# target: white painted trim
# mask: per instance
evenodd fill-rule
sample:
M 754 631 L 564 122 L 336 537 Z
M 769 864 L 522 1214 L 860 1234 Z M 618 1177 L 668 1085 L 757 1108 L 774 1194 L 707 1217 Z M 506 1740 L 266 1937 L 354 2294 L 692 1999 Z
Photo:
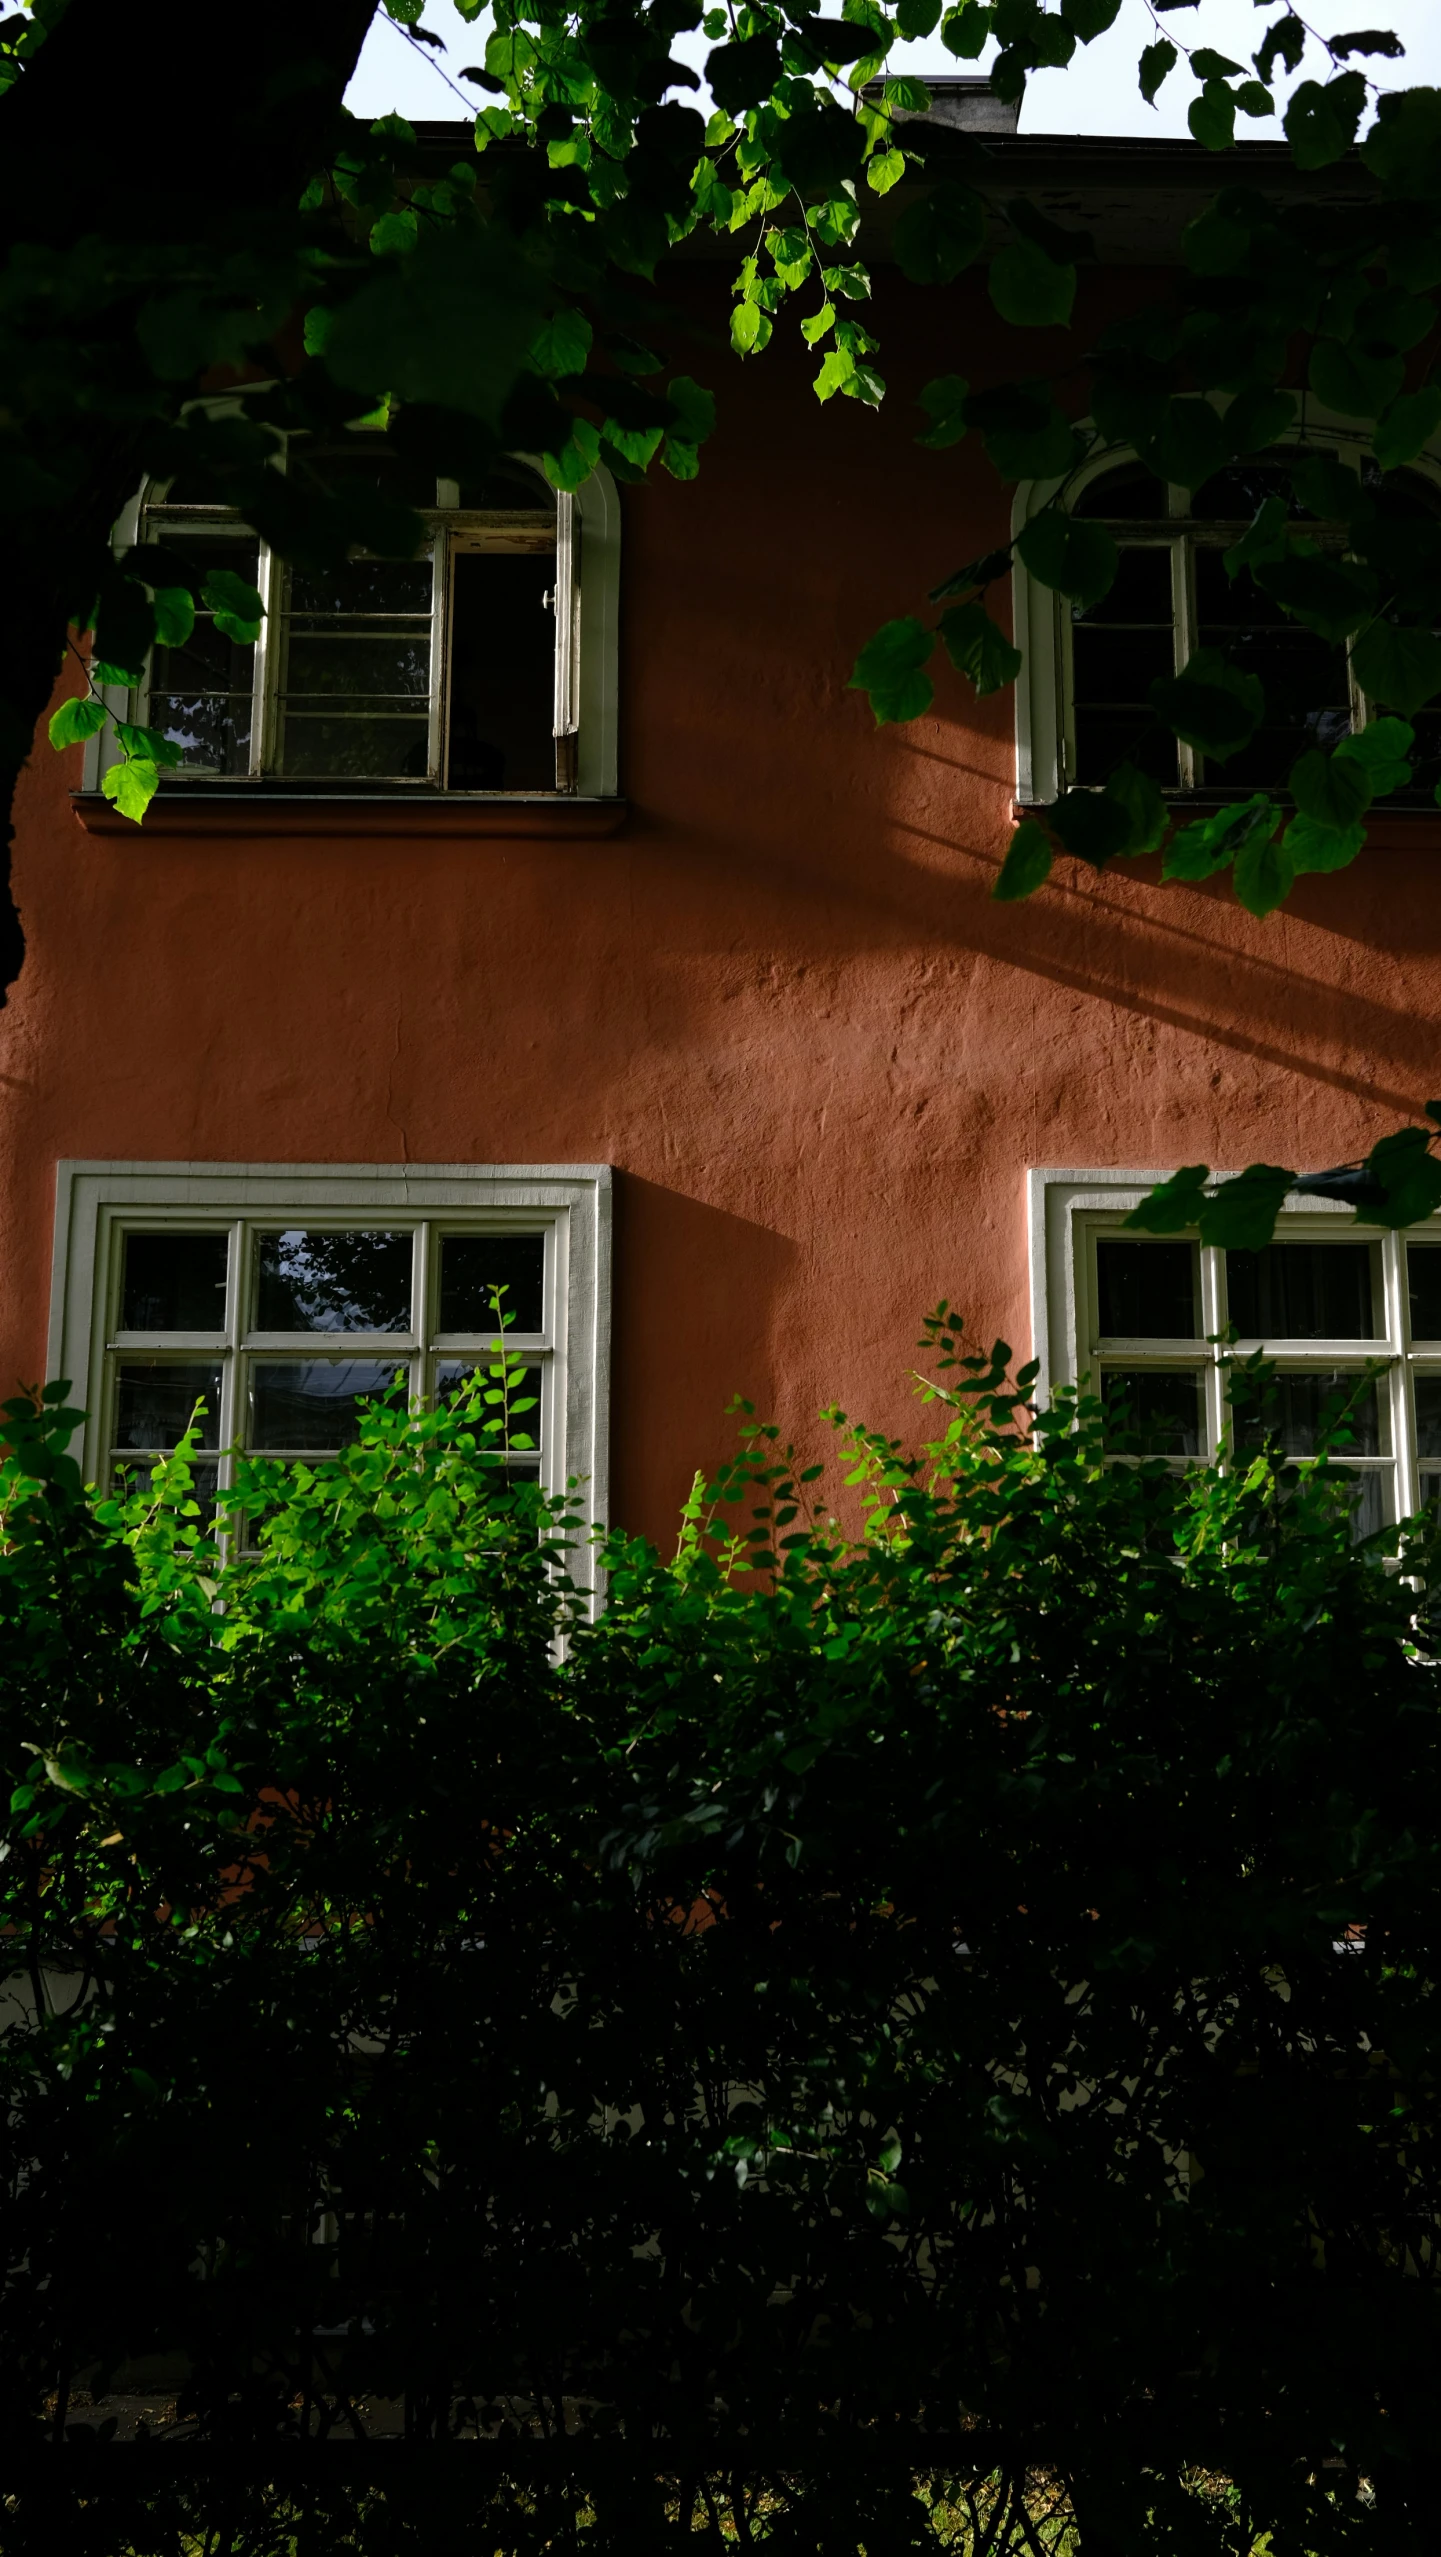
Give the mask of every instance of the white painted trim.
M 104 1457 L 102 1392 L 109 1323 L 110 1228 L 121 1219 L 275 1215 L 280 1218 L 367 1219 L 383 1215 L 445 1216 L 543 1223 L 554 1234 L 553 1381 L 544 1477 L 552 1490 L 579 1479 L 585 1517 L 604 1523 L 608 1510 L 612 1173 L 608 1165 L 382 1165 L 64 1161 L 58 1165 L 47 1374 L 68 1378 L 91 1415 L 72 1446 L 89 1479 L 97 1478 Z M 234 1433 L 229 1412 L 222 1426 L 222 1444 Z M 595 1578 L 583 1556 L 576 1576 Z
M 621 543 L 621 511 L 618 487 L 610 472 L 598 464 L 573 499 L 575 597 L 572 621 L 573 688 L 578 724 L 575 797 L 613 799 L 619 790 L 619 618 Z M 109 726 L 83 747 L 82 788 L 89 793 L 100 789 L 103 771 L 120 759 L 113 730 Z M 117 553 L 138 542 L 144 489 L 137 491 L 117 522 L 112 540 Z M 130 717 L 130 695 L 108 687 L 103 697 L 114 718 Z M 261 544 L 262 589 L 266 587 L 267 545 Z M 257 802 L 257 828 L 266 822 Z M 217 778 L 217 792 L 232 785 Z M 557 647 L 558 670 L 566 652 Z
M 1034 1394 L 1044 1406 L 1061 1386 L 1077 1383 L 1089 1369 L 1091 1328 L 1084 1303 L 1089 1265 L 1086 1218 L 1118 1219 L 1136 1205 L 1149 1189 L 1175 1171 L 1169 1168 L 1031 1169 L 1026 1175 L 1033 1356 L 1040 1365 Z M 1441 1351 L 1429 1341 L 1416 1346 L 1411 1339 L 1404 1252 L 1407 1240 L 1441 1241 L 1441 1214 L 1399 1235 L 1366 1225 L 1341 1201 L 1302 1197 L 1282 1201 L 1277 1240 L 1348 1239 L 1370 1244 L 1379 1256 L 1384 1329 L 1376 1339 L 1278 1344 L 1276 1355 L 1284 1370 L 1356 1364 L 1369 1357 L 1386 1360 L 1389 1371 L 1379 1384 L 1390 1456 L 1370 1461 L 1393 1471 L 1399 1513 L 1412 1513 L 1422 1500 L 1421 1463 L 1433 1475 L 1436 1467 L 1418 1456 L 1413 1379 L 1441 1377 Z M 1219 1352 L 1157 1341 L 1108 1352 L 1112 1364 L 1173 1366 L 1194 1361 L 1204 1374 L 1208 1433 L 1213 1446 L 1219 1441 L 1224 1414 Z M 1223 1329 L 1219 1254 L 1202 1249 L 1200 1261 L 1202 1335 L 1203 1339 Z M 1256 1344 L 1241 1342 L 1242 1355 Z

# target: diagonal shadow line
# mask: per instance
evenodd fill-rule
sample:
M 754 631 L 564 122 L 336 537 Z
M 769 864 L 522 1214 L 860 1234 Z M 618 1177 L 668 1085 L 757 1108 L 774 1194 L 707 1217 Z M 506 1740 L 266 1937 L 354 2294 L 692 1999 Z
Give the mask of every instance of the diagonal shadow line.
M 1403 1092 L 1307 1056 L 1302 1049 L 1234 1027 L 1181 1000 L 1149 994 L 1056 952 L 1037 949 L 1034 937 L 1046 929 L 1045 909 L 1036 907 L 1029 919 L 1032 943 L 1023 950 L 1003 939 L 999 930 L 978 929 L 970 945 L 989 957 L 1087 995 L 1372 1103 L 1382 1103 L 1407 1115 L 1417 1115 L 1424 1104 L 1419 1092 Z M 1267 993 L 1285 988 L 1291 1005 L 1309 990 L 1349 1013 L 1357 1024 L 1348 1034 L 1391 1047 L 1400 1029 L 1416 1030 L 1416 1018 L 1340 986 L 1227 946 L 1187 927 L 1139 915 L 1111 899 L 1087 895 L 1056 880 L 1047 885 L 1071 906 L 1104 913 L 1107 926 L 1132 954 L 1142 936 L 1190 947 L 1212 968 L 1224 968 L 1233 979 L 1247 973 L 1268 979 Z M 886 821 L 895 831 L 932 844 L 954 858 L 958 854 L 992 877 L 999 873 L 1000 861 L 893 815 Z

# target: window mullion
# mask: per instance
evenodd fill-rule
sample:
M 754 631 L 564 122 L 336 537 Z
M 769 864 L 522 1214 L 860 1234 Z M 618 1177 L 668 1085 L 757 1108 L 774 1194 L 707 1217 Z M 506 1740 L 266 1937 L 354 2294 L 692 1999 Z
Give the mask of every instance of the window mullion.
M 271 730 L 270 707 L 275 697 L 274 665 L 278 654 L 275 639 L 284 572 L 269 543 L 261 541 L 258 549 L 257 582 L 264 610 L 253 658 L 251 738 L 249 769 L 251 779 L 260 779 L 271 761 Z
M 1195 652 L 1197 616 L 1196 612 L 1193 544 L 1183 533 L 1172 539 L 1172 583 L 1174 618 L 1174 670 L 1179 674 Z M 1180 787 L 1194 790 L 1202 774 L 1201 761 L 1191 746 L 1177 739 L 1176 746 Z
M 427 763 L 429 786 L 444 787 L 447 781 L 446 704 L 449 686 L 450 569 L 453 545 L 439 525 L 433 529 L 431 541 L 432 581 L 429 720 Z

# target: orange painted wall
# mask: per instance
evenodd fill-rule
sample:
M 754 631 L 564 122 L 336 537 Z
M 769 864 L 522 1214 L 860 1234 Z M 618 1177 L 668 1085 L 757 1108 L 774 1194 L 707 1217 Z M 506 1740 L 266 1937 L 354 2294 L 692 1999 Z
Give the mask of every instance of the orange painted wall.
M 881 736 L 845 679 L 859 642 L 956 564 L 1004 537 L 1005 497 L 978 456 L 917 450 L 913 391 L 928 370 L 1005 370 L 985 307 L 968 285 L 953 295 L 954 345 L 936 354 L 936 302 L 892 280 L 878 317 L 891 396 L 878 416 L 842 399 L 818 410 L 804 364 L 779 341 L 759 360 L 689 357 L 721 393 L 721 423 L 697 480 L 624 492 L 621 834 L 591 843 L 86 834 L 67 801 L 77 775 L 41 741 L 23 787 L 16 877 L 31 954 L 0 1025 L 0 1387 L 42 1368 L 57 1158 L 612 1162 L 617 1169 L 613 1514 L 668 1539 L 691 1472 L 730 1442 L 721 1407 L 741 1389 L 812 1447 L 825 1401 L 898 1431 L 915 1416 L 904 1378 L 923 1310 L 945 1293 L 979 1334 L 1029 1349 L 1023 1174 L 1030 1164 L 1328 1163 L 1354 1153 L 1441 1086 L 1441 825 L 1398 819 L 1351 876 L 1309 879 L 1269 922 L 1245 917 L 1222 885 L 1161 889 L 1155 862 L 1082 879 L 1073 867 L 1020 908 L 987 901 L 1011 822 L 1012 697 L 975 707 L 947 676 L 933 716 Z

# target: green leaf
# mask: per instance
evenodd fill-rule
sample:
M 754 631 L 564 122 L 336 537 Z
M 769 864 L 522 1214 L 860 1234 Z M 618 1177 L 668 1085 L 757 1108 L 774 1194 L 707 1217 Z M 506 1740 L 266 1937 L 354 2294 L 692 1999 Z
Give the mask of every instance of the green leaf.
M 159 776 L 156 764 L 148 758 L 132 758 L 106 771 L 101 778 L 101 790 L 121 814 L 139 825 L 157 789 Z
M 888 193 L 905 174 L 906 163 L 904 153 L 898 148 L 891 149 L 872 158 L 866 166 L 867 182 L 873 191 L 881 195 Z
M 1128 762 L 1122 762 L 1110 776 L 1105 786 L 1105 795 L 1123 809 L 1129 821 L 1129 839 L 1117 847 L 1120 854 L 1128 858 L 1142 858 L 1158 850 L 1170 822 L 1170 814 L 1157 781 Z
M 1364 846 L 1367 830 L 1358 823 L 1344 829 L 1318 823 L 1310 817 L 1297 816 L 1287 828 L 1283 839 L 1284 847 L 1296 875 L 1337 870 L 1349 866 Z
M 1343 830 L 1350 828 L 1371 803 L 1372 785 L 1362 759 L 1329 756 L 1315 747 L 1302 755 L 1291 769 L 1288 785 L 1299 813 L 1320 826 Z
M 251 644 L 259 639 L 265 608 L 257 589 L 232 570 L 221 568 L 210 571 L 205 580 L 201 600 L 214 614 L 216 628 L 239 645 Z
M 1379 620 L 1357 638 L 1352 647 L 1352 662 L 1356 677 L 1369 699 L 1408 718 L 1441 692 L 1441 640 L 1428 631 L 1401 628 Z
M 1229 666 L 1219 650 L 1206 648 L 1196 651 L 1180 675 L 1153 681 L 1149 693 L 1150 702 L 1172 733 L 1194 747 L 1223 762 L 1250 741 L 1264 714 L 1264 694 L 1258 678 Z
M 334 316 L 333 310 L 323 305 L 315 305 L 305 312 L 302 331 L 302 340 L 305 353 L 312 355 L 323 355 Z
M 1266 451 L 1278 441 L 1294 423 L 1297 415 L 1297 403 L 1293 393 L 1283 389 L 1252 388 L 1241 392 L 1226 410 L 1223 422 L 1226 439 L 1231 453 L 1240 456 Z
M 1274 22 L 1267 30 L 1260 48 L 1252 59 L 1263 81 L 1271 82 L 1277 58 L 1281 60 L 1288 71 L 1295 71 L 1303 56 L 1306 40 L 1306 30 L 1303 21 L 1289 12 Z
M 903 273 L 913 282 L 932 285 L 949 283 L 975 259 L 985 241 L 987 215 L 984 200 L 971 188 L 951 181 L 937 185 L 902 213 L 893 233 L 894 256 Z
M 942 15 L 942 0 L 899 0 L 896 16 L 897 30 L 904 40 L 921 40 L 933 33 Z
M 1441 1206 L 1441 1165 L 1430 1151 L 1430 1135 L 1424 1128 L 1405 1128 L 1378 1142 L 1366 1159 L 1365 1168 L 1386 1191 L 1385 1205 L 1367 1208 L 1367 1220 L 1395 1230 L 1425 1220 Z
M 1198 97 L 1193 100 L 1188 111 L 1188 126 L 1193 138 L 1211 152 L 1221 152 L 1234 146 L 1235 101 L 1224 81 L 1213 79 L 1207 81 Z
M 779 47 L 770 36 L 760 35 L 715 49 L 706 57 L 705 75 L 717 108 L 732 116 L 741 116 L 748 108 L 759 107 L 770 98 L 781 73 Z
M 1179 831 L 1167 847 L 1162 866 L 1163 880 L 1200 881 L 1228 865 L 1262 832 L 1268 840 L 1281 821 L 1281 812 L 1265 793 L 1259 793 L 1242 803 L 1235 803 Z
M 401 400 L 451 408 L 493 424 L 525 364 L 542 317 L 542 280 L 521 246 L 500 224 L 455 226 L 425 233 L 414 255 L 395 267 L 383 268 L 351 294 L 337 313 L 326 348 L 326 370 L 347 388 L 374 395 L 384 388 Z
M 195 619 L 195 608 L 193 594 L 184 587 L 165 587 L 153 589 L 152 600 L 154 609 L 156 642 L 163 647 L 183 647 L 192 635 Z
M 971 393 L 965 403 L 966 424 L 981 434 L 988 458 L 1004 480 L 1061 476 L 1072 466 L 1082 448 L 1075 432 L 1047 390 L 1031 384 L 1013 383 Z
M 148 760 L 161 769 L 177 769 L 182 763 L 182 751 L 179 745 L 166 734 L 141 725 L 116 720 L 116 735 L 126 756 L 139 760 Z
M 1382 717 L 1369 721 L 1365 727 L 1343 738 L 1334 750 L 1337 756 L 1358 761 L 1365 767 L 1374 799 L 1408 786 L 1414 775 L 1408 758 L 1415 741 L 1415 731 L 1407 721 L 1392 717 Z
M 99 731 L 105 722 L 106 712 L 104 702 L 89 694 L 68 699 L 59 706 L 50 719 L 47 731 L 51 745 L 58 750 L 83 742 Z
M 1022 654 L 1007 639 L 977 600 L 952 607 L 940 616 L 938 632 L 954 667 L 971 681 L 979 698 L 1012 684 L 1023 666 Z
M 962 0 L 962 4 L 947 11 L 941 26 L 941 43 L 955 58 L 970 61 L 978 60 L 992 33 L 994 11 L 979 0 Z
M 1433 383 L 1394 399 L 1376 425 L 1371 441 L 1375 458 L 1383 471 L 1391 471 L 1415 459 L 1441 426 L 1441 385 Z
M 1114 856 L 1128 851 L 1132 826 L 1128 811 L 1105 791 L 1079 788 L 1069 791 L 1043 809 L 1044 819 L 1066 852 L 1099 868 Z
M 964 377 L 948 375 L 936 379 L 925 385 L 919 395 L 918 404 L 934 421 L 930 432 L 917 438 L 918 443 L 931 449 L 941 449 L 961 440 L 968 430 L 966 408 L 969 385 Z
M 1120 10 L 1121 0 L 1061 0 L 1060 15 L 1082 42 L 1090 42 L 1113 26 Z
M 1154 104 L 1157 93 L 1178 59 L 1177 47 L 1168 40 L 1162 39 L 1145 47 L 1139 58 L 1139 83 L 1141 95 L 1147 104 Z
M 1224 79 L 1240 73 L 1242 65 L 1208 47 L 1199 47 L 1190 56 L 1190 66 L 1195 76 L 1203 80 Z
M 1031 818 L 1022 821 L 1013 835 L 991 895 L 994 901 L 1007 902 L 1023 900 L 1035 892 L 1049 876 L 1053 859 L 1051 846 L 1041 826 Z
M 1224 1249 L 1261 1250 L 1271 1241 L 1282 1204 L 1295 1179 L 1292 1171 L 1257 1162 L 1229 1181 L 1221 1183 L 1201 1209 L 1197 1220 L 1202 1243 Z
M 1141 445 L 1142 459 L 1159 477 L 1191 490 L 1199 487 L 1224 465 L 1232 449 L 1224 420 L 1207 400 L 1190 395 L 1167 399 L 1162 426 Z
M 417 243 L 419 226 L 417 213 L 411 208 L 407 207 L 383 214 L 370 228 L 369 245 L 373 254 L 380 256 L 391 254 L 410 255 Z
M 742 300 L 731 313 L 731 346 L 737 354 L 745 355 L 763 350 L 772 332 L 772 323 L 757 303 Z
M 1119 565 L 1119 551 L 1111 534 L 1101 525 L 1050 508 L 1029 521 L 1018 537 L 1017 547 L 1024 564 L 1039 581 L 1082 608 L 1095 604 L 1111 590 Z
M 677 419 L 677 430 L 686 442 L 694 446 L 706 441 L 714 429 L 716 418 L 715 396 L 687 374 L 671 377 L 666 393 Z
M 1359 148 L 1362 161 L 1389 194 L 1409 200 L 1425 200 L 1441 194 L 1441 92 L 1432 86 L 1381 94 L 1377 101 L 1376 122 Z
M 933 701 L 933 686 L 924 669 L 934 649 L 935 633 L 911 616 L 887 622 L 860 651 L 848 685 L 868 693 L 877 726 L 908 721 L 921 715 Z
M 1379 418 L 1402 391 L 1406 366 L 1400 354 L 1370 352 L 1359 346 L 1324 337 L 1313 344 L 1308 363 L 1308 383 L 1316 398 L 1344 417 Z
M 1283 609 L 1329 640 L 1338 641 L 1360 628 L 1374 609 L 1378 590 L 1375 573 L 1356 562 L 1290 547 L 1279 558 L 1257 561 L 1253 573 L 1258 586 L 1282 605 Z
M 1021 240 L 1007 244 L 994 255 L 988 271 L 988 288 L 993 306 L 1012 325 L 1031 327 L 1068 326 L 1077 287 L 1077 270 L 1073 264 L 1058 264 L 1033 241 Z
M 1294 880 L 1294 865 L 1284 842 L 1258 832 L 1237 853 L 1233 867 L 1233 882 L 1237 899 L 1250 913 L 1259 918 L 1265 918 L 1284 901 Z
M 828 299 L 816 313 L 801 320 L 801 335 L 807 344 L 814 346 L 828 333 L 835 321 L 836 313 L 834 304 Z M 965 432 L 962 425 L 960 432 Z
M 581 311 L 567 307 L 556 311 L 544 324 L 530 347 L 530 359 L 537 372 L 548 378 L 559 378 L 584 372 L 593 339 L 592 324 Z
M 1153 1234 L 1172 1234 L 1196 1225 L 1202 1208 L 1205 1186 L 1211 1176 L 1207 1165 L 1183 1166 L 1167 1180 L 1155 1186 L 1124 1219 L 1125 1227 Z
M 1284 128 L 1296 164 L 1302 171 L 1326 166 L 1343 157 L 1354 141 L 1366 102 L 1367 84 L 1360 72 L 1345 72 L 1323 86 L 1311 80 L 1300 83 L 1284 112 Z
M 1287 539 L 1289 512 L 1285 499 L 1276 493 L 1264 499 L 1247 531 L 1223 553 L 1223 564 L 1229 577 L 1233 579 L 1244 569 L 1254 568 L 1259 562 L 1283 557 L 1288 546 Z

